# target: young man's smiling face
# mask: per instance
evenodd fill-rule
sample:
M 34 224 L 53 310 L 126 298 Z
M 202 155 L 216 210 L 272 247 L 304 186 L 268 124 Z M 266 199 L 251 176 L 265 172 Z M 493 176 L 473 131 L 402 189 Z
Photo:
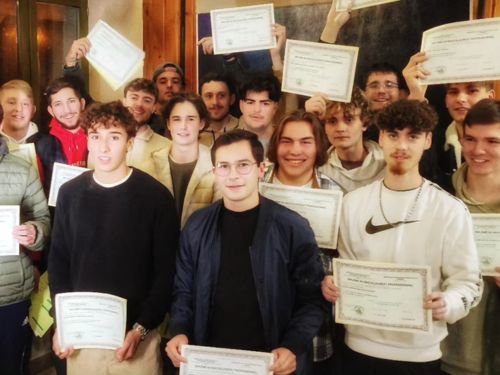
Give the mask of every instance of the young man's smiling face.
M 277 152 L 277 162 L 278 160 L 277 173 L 278 178 L 282 183 L 299 186 L 303 186 L 310 181 L 314 173 L 314 169 L 318 151 L 311 124 L 305 121 L 291 121 L 286 123 L 280 136 L 278 141 Z
M 398 78 L 396 74 L 392 72 L 373 72 L 368 76 L 365 89 L 365 94 L 371 110 L 377 111 L 382 109 L 391 104 L 399 99 L 399 87 Z
M 265 167 L 263 163 L 258 164 L 252 153 L 250 142 L 243 140 L 231 144 L 219 147 L 215 153 L 215 165 L 214 170 L 216 182 L 223 197 L 226 208 L 235 211 L 242 211 L 250 209 L 254 207 L 258 204 L 258 187 L 259 179 L 263 176 Z M 217 171 L 223 169 L 223 173 Z M 244 173 L 240 172 L 243 167 Z
M 122 101 L 124 106 L 127 107 L 139 125 L 147 124 L 149 120 L 155 109 L 156 100 L 154 94 L 144 91 L 136 91 L 128 90 L 125 97 Z
M 71 131 L 77 129 L 78 129 L 78 119 L 85 106 L 85 100 L 78 97 L 73 89 L 69 87 L 66 87 L 51 95 L 50 99 L 50 103 L 47 108 L 49 114 L 53 117 L 66 129 Z
M 202 121 L 196 107 L 188 101 L 177 103 L 173 108 L 167 122 L 167 126 L 171 134 L 173 142 L 178 145 L 188 146 L 189 145 L 198 144 L 198 139 L 199 133 L 204 127 L 204 121 Z
M 2 106 L 4 112 L 3 125 L 3 129 L 8 135 L 10 130 L 11 131 L 27 130 L 30 122 L 36 110 L 33 99 L 26 94 L 22 89 L 10 88 L 8 89 L 4 89 L 0 94 L 0 103 Z
M 89 159 L 93 161 L 96 178 L 100 181 L 106 183 L 118 182 L 126 176 L 128 169 L 126 162 L 126 154 L 131 149 L 133 142 L 133 138 L 129 138 L 124 127 L 120 126 L 112 126 L 106 127 L 99 123 L 88 129 L 88 141 Z
M 494 123 L 496 124 L 464 126 L 464 135 L 462 139 L 463 154 L 469 168 L 469 174 L 480 175 L 485 175 L 500 176 L 500 123 Z
M 462 124 L 468 111 L 469 111 L 472 106 L 482 99 L 489 98 L 494 98 L 495 94 L 494 91 L 489 89 L 483 85 L 472 82 L 470 83 L 456 83 L 448 84 L 446 90 L 446 95 L 445 100 L 446 106 L 452 119 L 460 125 Z
M 201 88 L 201 96 L 210 114 L 212 120 L 219 121 L 223 120 L 228 114 L 230 110 L 230 106 L 235 102 L 235 95 L 230 93 L 229 89 L 226 83 L 221 81 L 210 81 L 203 84 Z

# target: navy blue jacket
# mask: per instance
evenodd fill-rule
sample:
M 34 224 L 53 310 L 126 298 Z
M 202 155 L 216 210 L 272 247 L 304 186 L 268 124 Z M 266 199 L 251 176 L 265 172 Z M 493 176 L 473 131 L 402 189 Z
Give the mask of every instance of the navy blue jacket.
M 263 322 L 265 340 L 268 351 L 280 347 L 285 347 L 292 351 L 298 358 L 310 350 L 313 338 L 321 326 L 326 305 L 322 296 L 320 286 L 324 275 L 314 235 L 307 221 L 296 213 L 276 203 L 261 196 L 258 222 L 250 254 L 259 305 Z M 203 345 L 207 343 L 208 328 L 210 320 L 219 270 L 221 250 L 220 225 L 220 213 L 223 201 L 218 201 L 210 206 L 195 212 L 188 221 L 181 235 L 180 248 L 177 264 L 170 330 L 173 335 L 182 334 L 187 335 L 191 344 Z

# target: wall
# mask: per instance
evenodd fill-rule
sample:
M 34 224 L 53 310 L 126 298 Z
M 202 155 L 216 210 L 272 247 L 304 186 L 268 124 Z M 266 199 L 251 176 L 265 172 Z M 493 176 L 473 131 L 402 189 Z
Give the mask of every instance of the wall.
M 275 7 L 294 6 L 299 5 L 328 3 L 331 4 L 331 0 L 277 0 L 273 1 L 259 0 L 218 0 L 215 5 L 213 0 L 196 0 L 196 9 L 197 13 L 203 13 L 208 12 L 212 9 L 220 9 L 224 8 L 246 6 L 262 4 L 273 3 Z
M 143 15 L 142 0 L 88 0 L 89 14 L 89 32 L 97 21 L 101 19 L 106 22 L 133 43 L 139 48 L 143 49 Z M 115 91 L 108 85 L 92 67 L 90 67 L 89 78 L 90 92 L 94 99 L 100 101 L 109 101 L 119 99 L 123 97 L 123 93 L 121 88 Z M 143 77 L 143 68 L 141 65 L 131 78 Z

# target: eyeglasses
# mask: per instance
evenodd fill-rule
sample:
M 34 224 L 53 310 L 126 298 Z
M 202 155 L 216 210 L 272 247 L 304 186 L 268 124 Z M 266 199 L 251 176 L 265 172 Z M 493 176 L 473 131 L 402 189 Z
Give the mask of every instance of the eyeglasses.
M 229 175 L 231 171 L 231 166 L 235 166 L 236 171 L 238 174 L 245 175 L 249 174 L 252 170 L 253 165 L 257 164 L 257 162 L 252 162 L 248 160 L 243 160 L 235 163 L 222 162 L 218 162 L 214 168 L 214 173 L 221 177 L 225 177 Z
M 378 82 L 373 82 L 369 84 L 367 84 L 367 88 L 370 89 L 377 90 L 383 87 L 386 89 L 398 89 L 399 87 L 400 86 L 396 83 L 391 81 L 387 81 L 382 83 Z

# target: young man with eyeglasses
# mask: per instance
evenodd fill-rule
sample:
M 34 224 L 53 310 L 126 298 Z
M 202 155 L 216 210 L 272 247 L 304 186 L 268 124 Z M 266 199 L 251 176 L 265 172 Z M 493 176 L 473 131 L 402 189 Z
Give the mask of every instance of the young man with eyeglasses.
M 259 195 L 258 184 L 264 173 L 263 148 L 256 135 L 247 131 L 237 129 L 219 136 L 211 151 L 216 181 L 223 199 L 193 214 L 183 230 L 178 258 L 170 329 L 174 336 L 167 345 L 166 352 L 176 367 L 187 360 L 180 355 L 182 345 L 189 344 L 269 352 L 275 353 L 275 364 L 268 370 L 277 375 L 293 373 L 308 374 L 306 359 L 311 348 L 312 339 L 322 324 L 325 307 L 321 294 L 320 285 L 323 272 L 314 235 L 307 221 L 295 213 Z
M 339 253 L 341 258 L 374 262 L 430 266 L 432 291 L 422 302 L 422 308 L 432 311 L 433 324 L 432 333 L 405 333 L 376 328 L 346 325 L 346 341 L 347 348 L 344 359 L 344 371 L 349 374 L 378 373 L 386 375 L 425 374 L 440 375 L 440 343 L 447 334 L 446 323 L 453 323 L 466 316 L 479 301 L 481 290 L 477 252 L 473 237 L 471 217 L 465 205 L 420 175 L 418 165 L 424 151 L 431 146 L 432 130 L 437 125 L 437 115 L 429 105 L 415 101 L 402 100 L 388 106 L 377 115 L 376 123 L 380 131 L 380 142 L 387 165 L 384 179 L 350 192 L 344 198 L 340 228 Z M 335 286 L 331 277 L 326 277 L 323 283 L 323 295 L 332 303 L 342 296 L 342 290 Z

